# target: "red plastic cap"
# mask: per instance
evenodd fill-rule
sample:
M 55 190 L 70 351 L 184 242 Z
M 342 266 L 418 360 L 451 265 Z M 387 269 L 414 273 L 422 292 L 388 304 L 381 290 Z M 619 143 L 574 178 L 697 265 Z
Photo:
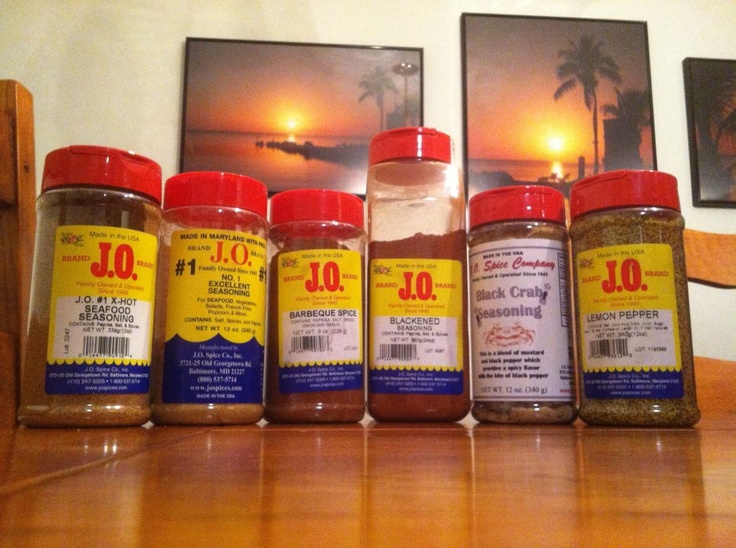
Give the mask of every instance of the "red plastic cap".
M 106 186 L 142 194 L 160 204 L 161 200 L 161 167 L 155 162 L 145 157 L 132 152 L 106 147 L 83 145 L 75 145 L 52 151 L 46 156 L 42 183 L 42 192 L 54 188 L 75 185 Z
M 680 207 L 677 184 L 677 179 L 673 176 L 664 172 L 640 170 L 619 170 L 589 177 L 576 182 L 571 188 L 571 216 L 573 220 L 579 216 L 593 211 L 621 207 L 661 207 L 680 211 Z
M 257 180 L 241 175 L 223 172 L 188 172 L 173 176 L 166 181 L 164 193 L 164 210 L 189 206 L 215 206 L 237 208 L 248 210 L 265 218 L 267 210 L 267 189 L 265 185 Z
M 299 221 L 334 222 L 344 223 L 363 228 L 364 224 L 364 204 L 360 198 L 351 194 L 339 191 L 327 189 L 296 189 L 278 193 L 271 197 L 271 225 L 275 226 L 284 223 Z
M 469 202 L 469 223 L 471 229 L 484 224 L 494 222 L 516 220 L 543 220 L 565 225 L 565 209 L 564 196 L 560 191 L 546 186 L 527 185 L 503 187 L 484 191 L 473 196 Z
M 418 127 L 406 127 L 386 131 L 378 134 L 371 140 L 369 151 L 369 165 L 377 164 L 382 162 L 401 159 L 416 159 L 416 158 L 439 161 L 447 163 L 451 163 L 452 146 L 450 137 L 446 134 L 432 128 Z

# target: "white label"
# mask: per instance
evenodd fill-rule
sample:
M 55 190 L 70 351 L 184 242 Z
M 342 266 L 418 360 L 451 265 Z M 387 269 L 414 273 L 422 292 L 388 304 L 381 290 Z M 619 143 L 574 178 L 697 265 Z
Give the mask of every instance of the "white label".
M 349 363 L 362 361 L 360 343 L 361 335 L 360 310 L 350 309 L 319 309 L 315 310 L 290 311 L 282 314 L 282 355 L 284 364 Z
M 417 316 L 376 316 L 373 321 L 373 329 L 375 336 L 373 366 L 414 366 L 422 368 L 456 368 L 458 359 L 456 346 L 457 326 L 456 319 L 451 317 Z
M 569 298 L 569 278 L 567 248 L 561 243 L 544 239 L 511 239 L 474 246 L 470 254 L 470 274 L 471 332 L 473 344 L 473 398 L 479 401 L 571 401 L 573 397 L 573 371 L 569 345 L 571 324 Z
M 53 358 L 58 361 L 101 358 L 149 361 L 151 344 L 150 333 L 151 303 L 137 299 L 81 296 L 79 297 L 59 297 L 56 302 L 56 320 L 54 326 L 53 349 Z

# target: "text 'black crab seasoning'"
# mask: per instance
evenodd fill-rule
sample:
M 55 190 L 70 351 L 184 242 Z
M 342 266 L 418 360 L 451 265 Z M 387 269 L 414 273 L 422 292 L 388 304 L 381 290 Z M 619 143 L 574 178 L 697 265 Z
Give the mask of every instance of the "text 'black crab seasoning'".
M 696 398 L 688 292 L 683 240 L 684 220 L 681 216 L 676 177 L 662 172 L 621 170 L 587 178 L 574 184 L 571 191 L 571 236 L 577 319 L 577 349 L 580 384 L 580 418 L 588 424 L 642 426 L 691 426 L 700 419 Z

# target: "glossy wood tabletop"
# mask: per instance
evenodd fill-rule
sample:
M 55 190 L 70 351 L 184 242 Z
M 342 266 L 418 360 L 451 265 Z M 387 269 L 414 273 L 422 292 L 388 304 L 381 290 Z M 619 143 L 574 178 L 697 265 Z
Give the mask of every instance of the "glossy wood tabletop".
M 592 428 L 579 423 L 563 427 L 488 426 L 469 419 L 454 425 L 391 425 L 368 422 L 340 426 L 156 427 L 72 430 L 17 429 L 0 432 L 0 546 L 350 546 L 576 545 L 729 546 L 736 540 L 736 375 L 731 363 L 703 359 L 697 364 L 702 421 L 693 429 Z

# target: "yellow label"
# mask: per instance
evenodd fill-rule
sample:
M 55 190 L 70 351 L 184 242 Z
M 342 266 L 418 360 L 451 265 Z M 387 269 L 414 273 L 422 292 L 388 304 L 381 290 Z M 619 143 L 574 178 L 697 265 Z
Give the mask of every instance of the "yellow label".
M 152 318 L 158 241 L 155 236 L 135 230 L 87 225 L 69 225 L 57 228 L 55 235 L 49 335 L 47 358 L 49 364 L 93 363 L 110 362 L 129 365 L 150 365 Z
M 280 320 L 279 339 L 279 362 L 282 367 L 313 364 L 358 364 L 363 362 L 363 280 L 361 255 L 358 251 L 330 249 L 317 249 L 281 253 L 278 259 L 278 312 Z
M 255 338 L 261 345 L 265 344 L 266 260 L 266 242 L 263 238 L 234 231 L 209 229 L 188 229 L 172 233 L 169 267 L 166 326 L 166 341 L 176 335 L 190 342 L 202 342 L 219 334 L 232 343 L 243 343 Z
M 459 261 L 446 259 L 373 259 L 370 264 L 369 292 L 372 335 L 370 349 L 370 368 L 409 369 L 437 368 L 444 371 L 462 370 L 463 358 L 463 283 L 464 279 L 462 265 Z
M 583 346 L 583 371 L 655 371 L 662 370 L 677 371 L 681 370 L 676 290 L 671 246 L 664 244 L 631 244 L 594 249 L 579 253 L 576 257 L 580 324 Z

